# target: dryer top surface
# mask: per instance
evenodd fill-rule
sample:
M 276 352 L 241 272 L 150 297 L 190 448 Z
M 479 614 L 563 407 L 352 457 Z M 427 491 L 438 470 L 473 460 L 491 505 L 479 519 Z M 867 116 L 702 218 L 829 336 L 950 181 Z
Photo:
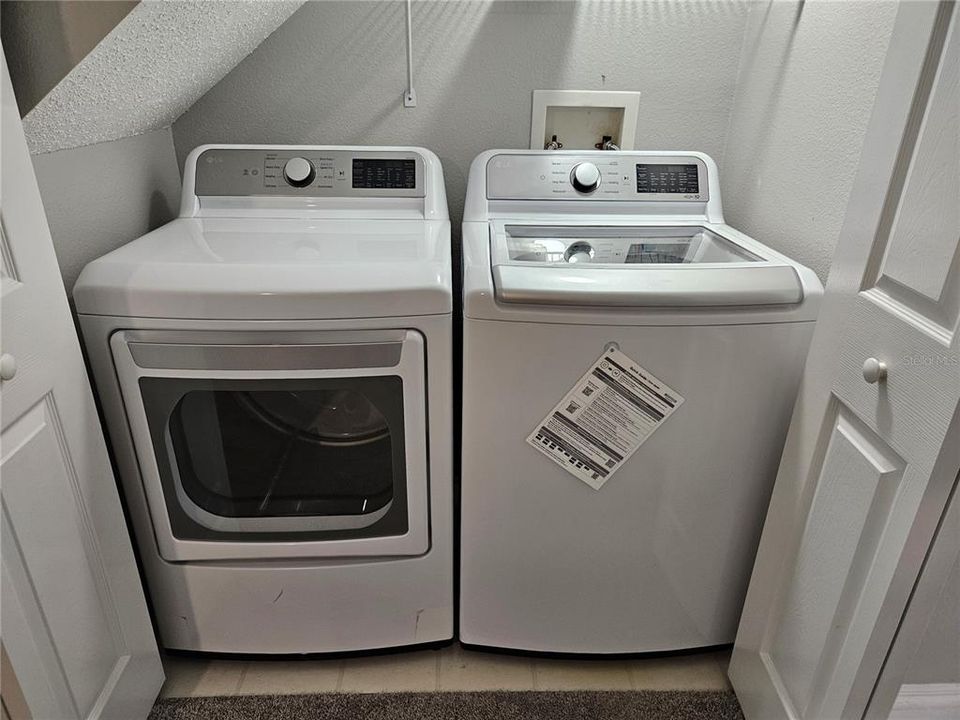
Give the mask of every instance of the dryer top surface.
M 80 314 L 197 319 L 326 319 L 440 314 L 452 312 L 450 226 L 447 220 L 326 218 L 308 219 L 264 218 L 179 218 L 89 264 L 81 275 L 74 290 L 74 300 Z

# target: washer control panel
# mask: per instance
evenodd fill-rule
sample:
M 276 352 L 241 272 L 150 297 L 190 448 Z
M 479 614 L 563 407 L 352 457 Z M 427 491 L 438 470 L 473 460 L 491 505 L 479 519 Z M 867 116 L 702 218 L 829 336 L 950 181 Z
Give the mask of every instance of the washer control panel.
M 487 165 L 487 198 L 518 200 L 581 200 L 642 201 L 680 201 L 705 203 L 709 198 L 707 165 L 697 156 L 672 155 L 668 156 L 625 152 L 592 153 L 579 156 L 575 154 L 542 152 L 527 154 L 512 153 L 492 156 Z
M 379 197 L 425 197 L 424 162 L 420 153 L 403 151 L 375 151 L 289 149 L 275 150 L 232 148 L 215 148 L 204 151 L 196 160 L 195 193 L 199 196 L 257 196 L 332 197 L 370 196 Z

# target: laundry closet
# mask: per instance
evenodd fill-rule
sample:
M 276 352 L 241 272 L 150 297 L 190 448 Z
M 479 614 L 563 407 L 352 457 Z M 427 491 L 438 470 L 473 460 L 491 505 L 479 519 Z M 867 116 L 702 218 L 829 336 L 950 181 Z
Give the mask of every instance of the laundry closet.
M 960 713 L 959 443 L 960 163 L 957 3 L 950 0 L 637 0 L 128 1 L 6 0 L 2 3 L 2 333 L 0 337 L 3 716 L 9 718 L 337 717 L 590 717 L 939 719 Z

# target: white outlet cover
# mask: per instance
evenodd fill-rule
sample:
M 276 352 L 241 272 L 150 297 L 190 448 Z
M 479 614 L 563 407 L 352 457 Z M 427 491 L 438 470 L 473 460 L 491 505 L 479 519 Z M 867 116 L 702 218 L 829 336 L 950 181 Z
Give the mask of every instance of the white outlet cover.
M 628 91 L 537 90 L 533 90 L 533 97 L 531 121 L 530 148 L 543 150 L 546 133 L 546 121 L 549 108 L 572 107 L 606 109 L 622 109 L 623 113 L 619 147 L 623 150 L 634 150 L 634 146 L 639 110 L 640 93 Z

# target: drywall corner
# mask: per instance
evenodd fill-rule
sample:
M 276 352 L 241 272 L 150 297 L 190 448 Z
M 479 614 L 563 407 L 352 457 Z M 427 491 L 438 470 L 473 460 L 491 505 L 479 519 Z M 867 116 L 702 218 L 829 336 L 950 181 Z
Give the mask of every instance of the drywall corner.
M 44 153 L 148 133 L 167 127 L 293 14 L 304 0 L 278 0 L 274 1 L 236 0 L 232 2 L 140 2 L 24 117 L 24 130 L 32 153 Z
M 897 9 L 896 1 L 811 3 L 795 0 L 752 5 L 749 13 L 734 100 L 722 156 L 724 171 L 721 178 L 726 221 L 766 244 L 812 268 L 825 281 L 845 214 Z
M 180 180 L 171 129 L 168 127 L 145 134 L 108 142 L 33 156 L 33 163 L 64 283 L 69 297 L 78 274 L 88 262 L 153 229 L 175 217 L 179 206 Z

